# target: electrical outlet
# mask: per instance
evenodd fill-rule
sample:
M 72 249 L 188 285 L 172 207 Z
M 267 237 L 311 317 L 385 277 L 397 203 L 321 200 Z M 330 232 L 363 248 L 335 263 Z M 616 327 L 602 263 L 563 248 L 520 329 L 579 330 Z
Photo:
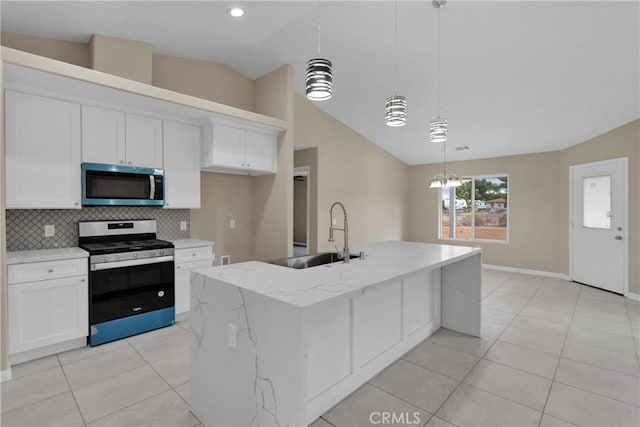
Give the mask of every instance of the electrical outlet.
M 47 237 L 51 237 L 55 236 L 55 225 L 45 225 L 44 228 L 44 236 Z
M 229 222 L 229 226 L 231 229 L 235 229 L 236 227 L 236 223 L 235 219 L 231 219 Z
M 235 324 L 229 323 L 228 326 L 228 344 L 231 348 L 236 349 L 237 349 L 237 329 Z
M 221 265 L 226 265 L 230 264 L 230 255 L 225 255 L 221 256 Z
M 187 222 L 185 221 L 181 221 L 180 224 L 180 230 L 182 231 L 186 231 L 187 227 Z

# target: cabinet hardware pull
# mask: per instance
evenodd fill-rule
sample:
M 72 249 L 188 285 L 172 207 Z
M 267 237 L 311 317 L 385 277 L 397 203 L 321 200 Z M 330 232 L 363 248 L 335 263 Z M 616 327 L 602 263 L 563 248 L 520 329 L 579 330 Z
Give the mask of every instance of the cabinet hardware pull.
M 51 269 L 48 269 L 49 274 L 50 273 L 53 273 L 53 269 L 49 268 Z

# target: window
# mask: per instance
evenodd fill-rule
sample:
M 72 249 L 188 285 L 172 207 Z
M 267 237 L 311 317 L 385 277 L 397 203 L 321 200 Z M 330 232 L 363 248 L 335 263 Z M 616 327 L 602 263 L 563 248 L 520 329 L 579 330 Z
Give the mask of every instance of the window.
M 440 193 L 440 239 L 508 241 L 508 176 L 504 175 L 496 176 L 488 176 L 468 177 L 461 179 L 462 185 L 458 187 L 441 188 Z

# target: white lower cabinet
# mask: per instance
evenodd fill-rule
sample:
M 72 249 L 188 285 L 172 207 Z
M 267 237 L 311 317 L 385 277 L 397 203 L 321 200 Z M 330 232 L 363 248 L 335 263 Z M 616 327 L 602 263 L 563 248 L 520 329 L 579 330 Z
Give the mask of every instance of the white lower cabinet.
M 9 354 L 14 354 L 87 336 L 88 332 L 88 279 L 85 266 L 85 275 L 15 284 L 9 284 L 8 288 L 9 312 Z
M 212 266 L 214 257 L 211 244 L 205 246 L 198 246 L 186 248 L 177 248 L 174 253 L 175 265 L 175 311 L 176 315 L 189 312 L 190 310 L 190 281 L 191 271 Z

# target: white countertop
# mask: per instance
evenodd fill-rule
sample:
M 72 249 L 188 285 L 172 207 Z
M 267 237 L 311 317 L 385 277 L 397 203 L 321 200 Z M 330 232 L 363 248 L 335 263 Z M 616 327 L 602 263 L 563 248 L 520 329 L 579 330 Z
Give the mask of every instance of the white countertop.
M 410 242 L 386 241 L 352 248 L 352 254 L 364 250 L 366 254 L 365 260 L 353 259 L 348 265 L 341 262 L 300 270 L 256 261 L 199 269 L 196 273 L 300 307 L 305 307 L 340 296 L 363 290 L 367 287 L 398 278 L 413 272 L 424 269 L 437 268 L 467 257 L 482 253 L 480 248 Z
M 183 249 L 188 248 L 201 247 L 214 246 L 214 242 L 205 240 L 193 239 L 179 239 L 177 240 L 170 240 L 174 245 L 176 249 Z
M 69 248 L 61 248 L 20 251 L 13 251 L 7 252 L 7 265 L 27 263 L 51 261 L 60 260 L 80 258 L 85 258 L 89 256 L 89 253 L 77 247 L 71 247 Z

